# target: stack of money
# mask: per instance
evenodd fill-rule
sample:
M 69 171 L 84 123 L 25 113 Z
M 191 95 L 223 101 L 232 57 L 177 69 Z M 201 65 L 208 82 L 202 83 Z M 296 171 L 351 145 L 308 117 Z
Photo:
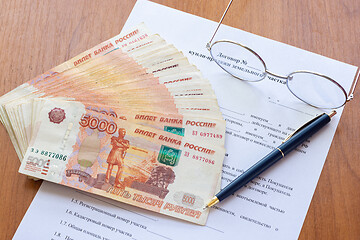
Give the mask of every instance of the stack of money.
M 203 209 L 205 202 L 212 197 L 219 188 L 222 164 L 224 153 L 225 123 L 220 112 L 216 97 L 209 83 L 194 65 L 190 64 L 185 56 L 173 46 L 156 34 L 152 35 L 143 23 L 136 27 L 96 46 L 18 87 L 0 98 L 0 120 L 7 130 L 21 163 L 19 172 L 32 177 L 46 180 L 96 194 L 164 214 L 199 224 L 205 224 L 209 211 Z

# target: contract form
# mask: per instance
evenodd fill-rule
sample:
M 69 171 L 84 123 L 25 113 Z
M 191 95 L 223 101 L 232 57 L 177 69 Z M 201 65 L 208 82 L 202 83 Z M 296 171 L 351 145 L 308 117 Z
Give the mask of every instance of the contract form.
M 308 209 L 343 109 L 341 107 L 330 123 L 286 157 L 230 197 L 212 208 L 206 226 L 195 225 L 103 198 L 49 183 L 44 182 L 13 239 L 147 239 L 230 239 L 234 238 L 251 239 L 297 239 Z M 138 1 L 127 21 L 124 29 L 144 22 L 153 33 L 158 33 L 184 53 L 201 71 L 205 77 L 209 79 L 217 96 L 223 116 L 227 123 L 226 132 L 225 155 L 221 182 L 222 188 L 281 143 L 287 136 L 304 123 L 323 111 L 309 106 L 295 98 L 287 88 L 283 79 L 268 76 L 263 81 L 254 83 L 244 82 L 232 77 L 215 64 L 205 47 L 218 23 L 147 1 Z M 262 56 L 269 70 L 284 75 L 297 70 L 307 70 L 325 74 L 335 79 L 349 92 L 357 71 L 356 67 L 237 29 L 222 25 L 214 40 L 227 39 L 241 43 L 253 49 Z M 36 231 L 32 228 L 34 222 L 42 226 L 43 231 Z

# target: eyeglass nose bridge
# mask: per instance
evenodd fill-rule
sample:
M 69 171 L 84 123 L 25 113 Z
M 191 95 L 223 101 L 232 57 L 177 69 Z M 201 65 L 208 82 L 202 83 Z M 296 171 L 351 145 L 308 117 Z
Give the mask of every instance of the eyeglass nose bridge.
M 276 74 L 270 71 L 266 68 L 266 64 L 265 66 L 265 72 L 270 75 L 283 79 L 287 80 L 287 79 L 292 76 L 289 75 L 286 76 L 282 75 Z

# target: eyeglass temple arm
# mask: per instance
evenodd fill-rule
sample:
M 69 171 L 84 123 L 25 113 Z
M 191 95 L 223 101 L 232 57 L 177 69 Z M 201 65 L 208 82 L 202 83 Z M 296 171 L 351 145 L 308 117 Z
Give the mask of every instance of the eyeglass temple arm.
M 209 42 L 208 42 L 206 47 L 207 47 L 208 50 L 210 50 L 210 46 L 212 41 L 218 30 L 227 12 L 230 7 L 231 3 L 233 2 L 233 0 L 229 0 L 231 1 L 229 2 L 227 7 L 221 18 L 215 31 Z
M 348 97 L 347 102 L 353 99 L 354 95 L 355 88 L 360 77 L 360 68 L 358 68 L 357 71 L 357 76 L 356 74 L 355 80 L 352 86 L 352 88 Z

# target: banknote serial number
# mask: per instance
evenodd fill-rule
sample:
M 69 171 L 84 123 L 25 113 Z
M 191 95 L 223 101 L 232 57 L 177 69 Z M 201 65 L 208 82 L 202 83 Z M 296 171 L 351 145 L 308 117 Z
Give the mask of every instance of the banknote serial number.
M 35 148 L 31 148 L 31 152 L 42 155 L 46 157 L 47 157 L 59 160 L 66 161 L 67 159 L 67 155 L 60 154 L 55 152 L 52 152 L 44 150 L 40 150 Z
M 214 138 L 221 139 L 223 138 L 223 135 L 222 134 L 218 134 L 206 132 L 203 132 L 193 131 L 193 135 L 198 136 L 196 135 L 200 135 L 202 137 Z
M 201 156 L 195 155 L 193 155 L 192 158 L 199 161 L 210 164 L 214 165 L 215 163 L 215 161 L 211 159 L 206 158 Z

